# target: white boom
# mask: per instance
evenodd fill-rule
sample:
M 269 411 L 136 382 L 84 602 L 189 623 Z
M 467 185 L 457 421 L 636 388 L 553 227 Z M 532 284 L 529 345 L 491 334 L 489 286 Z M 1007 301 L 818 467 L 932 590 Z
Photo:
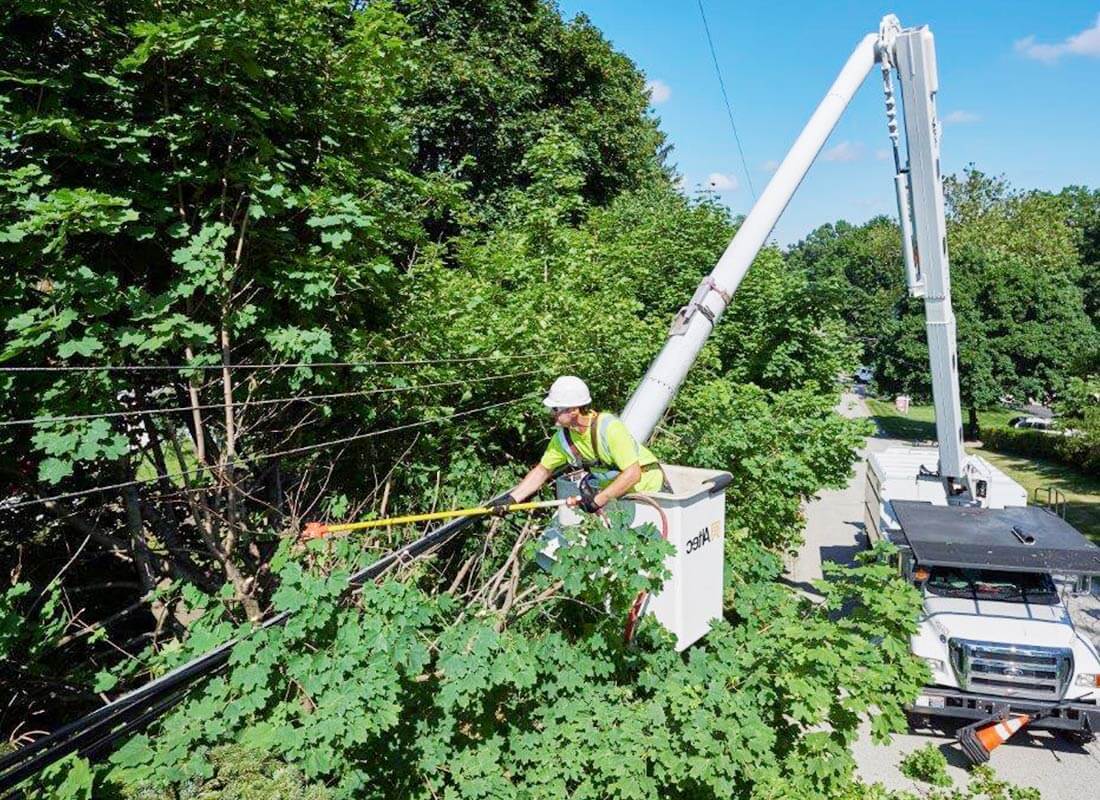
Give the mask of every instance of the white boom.
M 910 293 L 924 298 L 924 302 L 939 453 L 939 473 L 950 484 L 962 479 L 966 474 L 957 362 L 956 327 L 951 301 L 947 237 L 940 157 L 940 128 L 934 103 L 938 85 L 933 34 L 925 27 L 896 31 L 896 47 L 883 49 L 884 74 L 888 75 L 889 58 L 896 66 L 902 90 L 908 161 L 909 207 L 912 220 L 902 217 L 903 245 L 906 256 Z M 899 168 L 896 184 L 900 187 L 906 173 Z
M 710 274 L 698 287 L 690 303 L 677 314 L 667 341 L 628 402 L 622 414 L 623 422 L 639 442 L 648 440 L 673 399 L 733 294 L 855 93 L 875 64 L 878 34 L 868 34 L 859 43 Z
M 946 481 L 949 494 L 961 494 L 967 488 L 957 483 L 966 476 L 957 370 L 955 323 L 951 306 L 938 124 L 935 109 L 937 83 L 933 37 L 927 27 L 903 29 L 894 15 L 883 18 L 879 33 L 870 33 L 861 40 L 710 274 L 701 282 L 689 304 L 678 312 L 665 344 L 626 405 L 621 418 L 639 442 L 650 438 L 748 269 L 860 85 L 877 62 L 882 65 L 886 91 L 887 113 L 898 175 L 895 181 L 910 294 L 924 298 L 939 447 L 939 473 Z M 896 68 L 903 92 L 908 163 L 903 166 L 898 152 L 898 134 L 890 69 Z

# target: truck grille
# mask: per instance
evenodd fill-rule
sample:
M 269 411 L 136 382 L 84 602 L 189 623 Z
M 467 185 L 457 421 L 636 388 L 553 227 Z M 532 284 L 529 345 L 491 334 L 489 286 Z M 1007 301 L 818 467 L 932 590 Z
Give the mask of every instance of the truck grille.
M 1057 700 L 1062 698 L 1073 673 L 1073 657 L 1071 649 L 1033 646 L 1019 646 L 953 638 L 948 642 L 952 666 L 960 686 L 964 690 L 987 694 L 1036 699 Z

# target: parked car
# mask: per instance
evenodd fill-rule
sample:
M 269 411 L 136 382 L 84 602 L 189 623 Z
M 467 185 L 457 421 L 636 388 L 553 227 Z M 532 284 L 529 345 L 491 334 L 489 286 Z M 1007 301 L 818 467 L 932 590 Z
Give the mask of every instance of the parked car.
M 865 384 L 871 381 L 874 376 L 873 368 L 866 366 L 860 366 L 855 373 L 855 377 L 857 382 Z
M 1009 422 L 1010 427 L 1020 429 L 1030 429 L 1044 431 L 1053 431 L 1053 420 L 1034 416 L 1020 416 L 1011 419 Z

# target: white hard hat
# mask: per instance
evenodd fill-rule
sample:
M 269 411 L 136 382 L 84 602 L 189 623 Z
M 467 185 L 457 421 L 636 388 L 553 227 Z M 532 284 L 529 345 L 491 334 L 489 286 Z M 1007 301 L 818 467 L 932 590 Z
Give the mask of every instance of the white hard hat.
M 543 401 L 544 405 L 550 408 L 566 408 L 581 407 L 591 403 L 591 396 L 588 388 L 584 381 L 575 376 L 566 375 L 558 378 L 553 382 L 548 394 Z

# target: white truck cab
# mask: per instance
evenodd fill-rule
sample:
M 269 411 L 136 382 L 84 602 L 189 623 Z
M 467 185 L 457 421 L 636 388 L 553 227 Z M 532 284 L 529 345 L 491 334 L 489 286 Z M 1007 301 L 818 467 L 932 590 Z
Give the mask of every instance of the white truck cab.
M 991 466 L 989 497 L 1020 502 L 958 505 L 948 502 L 941 478 L 930 475 L 919 461 L 922 452 L 935 459 L 936 450 L 924 448 L 894 448 L 869 459 L 864 522 L 871 540 L 888 539 L 900 548 L 899 569 L 922 593 L 922 611 L 910 650 L 928 665 L 932 677 L 910 710 L 915 714 L 981 720 L 1019 713 L 1036 718 L 1032 726 L 1065 730 L 1090 739 L 1100 729 L 1100 600 L 1093 594 L 1091 576 L 1100 574 L 1100 549 L 1058 516 L 1043 508 L 1025 506 L 1023 489 Z

